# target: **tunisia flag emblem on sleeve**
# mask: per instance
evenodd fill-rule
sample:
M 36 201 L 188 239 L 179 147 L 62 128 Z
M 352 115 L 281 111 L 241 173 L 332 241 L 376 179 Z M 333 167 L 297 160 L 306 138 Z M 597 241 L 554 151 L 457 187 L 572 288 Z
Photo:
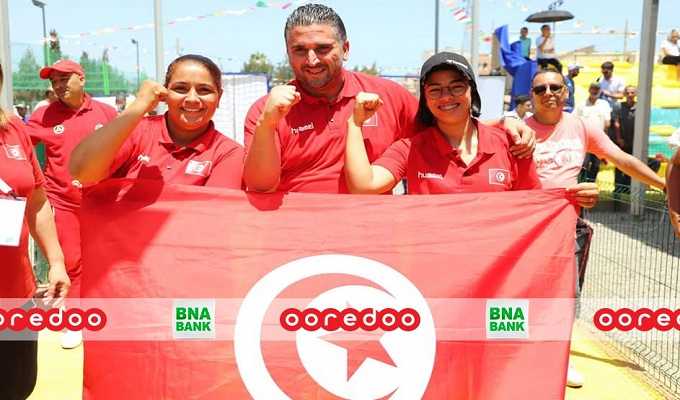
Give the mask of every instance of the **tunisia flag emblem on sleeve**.
M 81 215 L 83 250 L 82 307 L 96 307 L 106 313 L 106 326 L 98 331 L 85 331 L 84 399 L 407 399 L 556 399 L 564 397 L 573 314 L 575 207 L 562 190 L 426 196 L 364 196 L 308 194 L 260 194 L 210 188 L 167 185 L 154 181 L 112 179 L 102 182 L 84 194 Z

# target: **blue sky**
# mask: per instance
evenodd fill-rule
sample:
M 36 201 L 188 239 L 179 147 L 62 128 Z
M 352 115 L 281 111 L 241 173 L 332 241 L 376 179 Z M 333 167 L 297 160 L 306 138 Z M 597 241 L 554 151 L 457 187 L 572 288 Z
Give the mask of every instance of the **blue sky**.
M 295 6 L 283 9 L 287 1 L 267 2 L 268 7 L 254 7 L 258 0 L 203 0 L 193 1 L 165 0 L 163 4 L 164 60 L 166 65 L 179 54 L 196 53 L 209 56 L 226 71 L 238 71 L 253 52 L 265 53 L 274 64 L 285 60 L 285 48 L 282 31 L 286 18 Z M 107 47 L 113 66 L 134 77 L 136 64 L 136 47 L 130 42 L 133 38 L 140 42 L 140 67 L 151 76 L 155 76 L 154 29 L 144 26 L 154 22 L 153 0 L 120 0 L 110 1 L 76 0 L 44 0 L 48 31 L 55 28 L 62 37 L 62 50 L 73 59 L 78 59 L 82 51 L 87 51 L 91 57 L 99 58 Z M 324 0 L 320 2 L 333 8 L 343 17 L 351 46 L 348 67 L 377 64 L 383 73 L 404 74 L 417 71 L 422 63 L 422 52 L 434 49 L 434 28 L 435 0 Z M 572 12 L 576 19 L 556 24 L 558 53 L 595 44 L 597 51 L 623 51 L 623 34 L 581 34 L 595 31 L 623 33 L 627 22 L 629 31 L 639 32 L 643 2 L 638 0 L 607 0 L 603 1 L 565 0 L 559 9 Z M 512 33 L 527 25 L 533 38 L 538 35 L 540 24 L 529 24 L 523 21 L 531 13 L 547 9 L 551 0 L 480 0 L 480 29 L 489 34 L 498 26 L 508 24 Z M 41 61 L 42 11 L 28 0 L 9 0 L 9 9 L 12 62 L 15 66 L 28 47 Z M 441 0 L 440 5 L 439 49 L 450 47 L 458 51 L 469 51 L 470 33 L 466 32 L 465 25 L 454 18 L 452 11 L 467 6 L 464 0 Z M 678 4 L 671 0 L 660 0 L 658 30 L 663 33 L 680 26 Z M 639 50 L 639 36 L 628 39 L 628 51 Z M 247 10 L 243 13 L 215 16 L 215 12 Z M 490 52 L 490 44 L 481 44 L 480 53 Z M 657 48 L 664 37 L 657 35 Z M 140 29 L 125 30 L 135 25 Z M 120 29 L 107 33 L 108 28 Z

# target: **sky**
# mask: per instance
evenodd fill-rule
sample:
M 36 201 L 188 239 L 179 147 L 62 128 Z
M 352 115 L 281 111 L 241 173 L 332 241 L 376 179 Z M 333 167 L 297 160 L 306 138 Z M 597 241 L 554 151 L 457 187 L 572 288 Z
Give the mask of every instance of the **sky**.
M 254 0 L 201 0 L 193 1 L 165 0 L 162 4 L 164 55 L 164 67 L 178 55 L 190 53 L 202 54 L 211 58 L 226 72 L 238 72 L 254 52 L 264 53 L 273 64 L 286 61 L 283 29 L 286 18 L 301 0 L 285 0 L 278 3 Z M 155 78 L 154 0 L 44 0 L 47 31 L 55 28 L 61 38 L 62 52 L 77 61 L 84 50 L 93 58 L 99 58 L 107 47 L 112 65 L 131 78 L 136 74 L 136 47 L 131 40 L 139 41 L 140 69 Z M 434 50 L 436 0 L 316 0 L 338 11 L 346 26 L 351 51 L 346 67 L 377 65 L 382 74 L 402 75 L 417 73 L 423 61 L 423 52 Z M 639 32 L 642 12 L 642 0 L 564 0 L 556 9 L 570 11 L 576 18 L 555 24 L 557 52 L 563 52 L 594 45 L 597 51 L 623 52 L 626 24 L 630 32 Z M 532 40 L 539 34 L 540 24 L 523 22 L 530 14 L 547 9 L 552 0 L 479 0 L 480 32 L 477 36 L 491 35 L 496 28 L 507 23 L 513 40 L 522 26 L 528 26 Z M 41 41 L 43 35 L 42 12 L 28 0 L 9 0 L 10 35 L 12 63 L 15 68 L 27 49 L 31 49 L 38 60 L 42 61 Z M 470 52 L 470 36 L 465 23 L 454 18 L 454 12 L 471 14 L 466 0 L 439 0 L 439 51 L 447 47 L 459 52 Z M 676 2 L 672 0 L 660 0 L 657 32 L 666 32 L 680 27 Z M 640 42 L 639 36 L 630 35 L 627 44 L 627 51 L 638 51 Z M 479 54 L 491 52 L 491 45 L 480 41 Z M 657 35 L 657 49 L 666 35 Z

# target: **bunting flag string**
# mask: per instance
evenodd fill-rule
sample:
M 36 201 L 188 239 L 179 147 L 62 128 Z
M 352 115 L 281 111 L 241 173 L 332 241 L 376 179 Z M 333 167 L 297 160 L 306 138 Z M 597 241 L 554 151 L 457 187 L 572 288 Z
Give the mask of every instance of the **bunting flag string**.
M 249 6 L 243 9 L 232 9 L 217 11 L 203 15 L 183 17 L 178 18 L 164 23 L 164 25 L 169 26 L 179 23 L 205 19 L 212 17 L 217 17 L 229 15 L 239 16 L 249 12 L 264 8 L 278 8 L 284 10 L 292 6 L 310 2 L 313 0 L 298 0 L 284 3 L 272 2 L 268 3 L 260 0 L 256 2 L 254 6 Z M 103 35 L 123 31 L 129 31 L 143 29 L 154 29 L 154 22 L 145 24 L 123 27 L 111 27 L 93 31 L 74 34 L 68 34 L 60 35 L 61 38 L 68 39 L 74 39 L 89 36 Z M 53 40 L 53 38 L 46 38 L 46 40 Z

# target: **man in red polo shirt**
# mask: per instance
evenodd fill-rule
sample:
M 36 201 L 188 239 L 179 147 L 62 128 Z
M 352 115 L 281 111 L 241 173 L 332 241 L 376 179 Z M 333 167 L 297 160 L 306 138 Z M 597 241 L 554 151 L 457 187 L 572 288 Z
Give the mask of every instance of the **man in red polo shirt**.
M 94 100 L 84 92 L 86 77 L 83 69 L 79 64 L 69 60 L 59 60 L 50 66 L 43 68 L 39 74 L 42 79 L 49 79 L 58 99 L 50 105 L 36 109 L 27 123 L 26 129 L 34 145 L 44 142 L 46 158 L 45 173 L 46 182 L 45 189 L 50 202 L 53 206 L 59 241 L 63 250 L 68 274 L 72 282 L 69 298 L 78 298 L 80 293 L 81 252 L 80 245 L 80 227 L 78 219 L 78 211 L 81 199 L 80 184 L 72 179 L 67 170 L 70 154 L 81 139 L 118 115 L 115 108 Z M 82 342 L 82 334 L 69 331 L 62 341 L 63 348 L 75 348 Z
M 344 25 L 340 17 L 329 7 L 318 4 L 308 4 L 297 8 L 288 18 L 284 32 L 289 62 L 296 79 L 288 84 L 273 88 L 270 93 L 252 105 L 245 120 L 245 141 L 246 155 L 243 178 L 249 189 L 262 192 L 283 191 L 330 193 L 348 193 L 343 170 L 343 164 L 347 122 L 354 109 L 354 99 L 359 92 L 377 93 L 386 105 L 363 125 L 367 153 L 371 163 L 397 140 L 411 136 L 419 130 L 415 117 L 418 106 L 418 100 L 403 87 L 394 82 L 378 77 L 344 70 L 343 64 L 349 57 L 349 43 Z

